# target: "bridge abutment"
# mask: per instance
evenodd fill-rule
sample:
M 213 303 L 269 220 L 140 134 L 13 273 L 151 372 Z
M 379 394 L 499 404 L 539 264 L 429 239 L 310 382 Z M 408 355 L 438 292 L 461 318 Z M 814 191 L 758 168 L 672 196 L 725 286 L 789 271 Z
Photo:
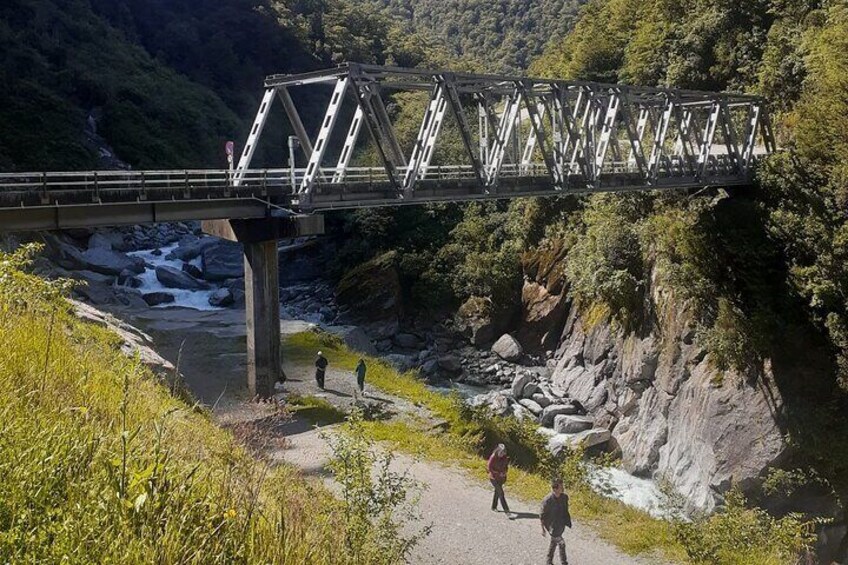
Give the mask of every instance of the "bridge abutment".
M 247 382 L 251 397 L 268 398 L 273 394 L 275 382 L 283 379 L 280 334 L 279 273 L 279 261 L 277 247 L 277 239 L 314 235 L 322 235 L 324 231 L 323 215 L 293 215 L 282 217 L 271 217 L 263 219 L 235 220 L 210 220 L 202 222 L 203 231 L 210 235 L 241 243 L 244 247 L 247 348 Z

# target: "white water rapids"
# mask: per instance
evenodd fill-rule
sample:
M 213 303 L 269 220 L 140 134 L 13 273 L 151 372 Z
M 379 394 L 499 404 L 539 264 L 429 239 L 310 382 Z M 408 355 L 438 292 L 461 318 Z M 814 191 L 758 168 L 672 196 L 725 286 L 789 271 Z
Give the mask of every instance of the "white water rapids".
M 127 253 L 128 255 L 141 258 L 150 266 L 138 277 L 142 282 L 142 286 L 138 289 L 143 293 L 162 292 L 174 295 L 174 302 L 157 306 L 154 308 L 180 307 L 198 310 L 216 310 L 220 309 L 209 304 L 209 299 L 218 287 L 214 287 L 209 290 L 186 290 L 166 287 L 160 283 L 156 276 L 155 270 L 156 266 L 169 266 L 181 271 L 184 262 L 178 259 L 167 260 L 165 257 L 176 248 L 177 244 L 160 248 L 161 255 L 155 255 L 153 250 L 136 251 Z M 197 257 L 188 263 L 201 268 L 201 258 Z

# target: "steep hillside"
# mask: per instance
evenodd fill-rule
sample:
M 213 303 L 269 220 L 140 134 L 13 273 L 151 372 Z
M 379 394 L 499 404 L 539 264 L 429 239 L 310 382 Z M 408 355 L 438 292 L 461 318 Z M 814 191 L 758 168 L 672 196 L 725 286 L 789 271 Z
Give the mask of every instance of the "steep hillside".
M 304 71 L 346 60 L 414 65 L 436 54 L 434 49 L 413 33 L 401 32 L 388 16 L 343 0 L 331 0 L 313 3 L 241 0 L 223 3 L 206 0 L 159 1 L 121 0 L 11 0 L 0 5 L 0 170 L 51 170 L 117 166 L 121 160 L 136 168 L 222 166 L 224 140 L 243 141 L 262 93 L 262 79 L 268 74 Z M 283 146 L 287 126 L 268 129 L 265 153 L 258 154 L 258 164 L 280 161 L 273 148 Z M 304 112 L 308 128 L 318 117 L 322 100 L 314 98 L 316 112 Z
M 525 69 L 550 41 L 563 38 L 571 26 L 578 10 L 585 0 L 499 0 L 494 2 L 477 0 L 429 0 L 421 1 L 401 0 L 372 0 L 375 4 L 384 6 L 393 14 L 411 22 L 413 28 L 428 34 L 435 41 L 446 47 L 451 55 L 478 69 L 493 72 L 503 72 Z

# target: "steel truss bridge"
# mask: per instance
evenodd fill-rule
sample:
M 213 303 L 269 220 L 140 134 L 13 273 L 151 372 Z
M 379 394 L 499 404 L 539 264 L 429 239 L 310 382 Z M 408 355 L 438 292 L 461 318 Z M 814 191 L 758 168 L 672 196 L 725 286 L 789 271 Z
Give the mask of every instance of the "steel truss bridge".
M 596 192 L 748 185 L 756 158 L 776 150 L 763 99 L 755 96 L 519 77 L 429 71 L 348 63 L 334 69 L 295 75 L 267 76 L 264 96 L 235 170 L 45 172 L 0 174 L 0 230 L 41 229 L 195 219 L 264 217 L 274 210 L 308 213 L 329 209 Z M 258 169 L 252 165 L 273 105 L 279 102 L 299 142 L 302 167 Z M 421 106 L 416 138 L 403 140 L 392 117 L 391 103 L 399 93 Z M 304 88 L 313 99 L 330 96 L 316 134 L 310 136 L 290 90 Z M 459 140 L 462 158 L 450 162 L 440 146 Z M 356 166 L 357 156 L 368 151 L 377 166 Z
M 231 170 L 43 172 L 0 174 L 0 232 L 203 219 L 203 231 L 244 244 L 248 390 L 259 397 L 270 397 L 282 372 L 280 345 L 278 238 L 324 233 L 322 210 L 528 196 L 741 185 L 749 184 L 756 158 L 776 150 L 763 100 L 752 96 L 518 77 L 468 74 L 347 64 L 331 70 L 266 78 L 263 98 L 237 166 Z M 300 154 L 289 156 L 288 168 L 255 168 L 253 161 L 274 104 L 280 102 L 300 146 Z M 311 100 L 327 100 L 326 110 L 314 136 L 307 130 L 290 89 L 307 88 Z M 407 116 L 419 104 L 419 127 L 399 126 L 391 104 L 402 103 Z

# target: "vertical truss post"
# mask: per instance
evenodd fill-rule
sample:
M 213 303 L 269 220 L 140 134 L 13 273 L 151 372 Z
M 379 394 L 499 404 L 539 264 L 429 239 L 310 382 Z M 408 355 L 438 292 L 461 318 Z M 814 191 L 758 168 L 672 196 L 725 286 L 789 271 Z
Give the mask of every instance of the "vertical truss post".
M 644 138 L 644 132 L 645 132 L 649 117 L 649 111 L 645 106 L 640 107 L 638 120 L 636 126 L 636 142 L 637 140 L 639 150 L 642 151 L 642 157 L 644 162 L 644 154 L 642 146 L 642 142 Z M 628 161 L 628 166 L 631 167 L 637 164 L 637 154 L 634 150 L 636 146 L 632 146 Z M 647 166 L 645 166 L 645 170 L 641 172 L 644 176 L 647 170 Z
M 311 141 L 293 101 L 286 87 L 281 87 L 277 89 L 277 94 L 283 105 L 289 120 L 292 125 L 295 134 L 308 161 L 311 156 L 313 150 Z
M 483 100 L 477 97 L 478 130 L 479 132 L 479 159 L 485 167 L 488 163 L 489 139 L 488 114 Z
M 338 116 L 340 107 L 347 89 L 349 80 L 347 76 L 337 79 L 335 86 L 317 137 L 314 149 L 308 163 L 301 186 L 298 192 L 307 195 L 307 199 L 313 188 L 316 176 L 320 173 L 320 166 L 336 121 Z
M 742 172 L 747 175 L 750 173 L 751 166 L 757 137 L 757 133 L 759 129 L 760 113 L 760 104 L 750 104 L 747 117 L 744 144 L 742 150 L 741 162 Z
M 691 109 L 682 110 L 679 97 L 674 95 L 675 114 L 678 124 L 678 135 L 675 142 L 674 155 L 682 159 L 684 163 L 684 168 L 689 171 L 690 175 L 694 177 L 696 173 L 693 161 L 694 152 L 691 141 L 691 135 L 693 128 L 693 118 Z
M 631 110 L 631 101 L 629 93 L 626 89 L 619 90 L 619 96 L 621 100 L 619 110 L 622 116 L 625 126 L 630 146 L 630 151 L 628 159 L 628 164 L 631 158 L 637 166 L 640 176 L 645 177 L 647 170 L 647 165 L 645 159 L 641 141 L 641 135 L 639 131 L 639 123 L 634 124 L 633 117 Z M 639 119 L 640 123 L 642 119 L 641 113 Z M 644 125 L 641 130 L 644 131 Z
M 737 172 L 742 172 L 741 161 L 741 155 L 736 134 L 732 120 L 730 109 L 725 101 L 721 101 L 720 107 L 722 127 L 722 131 L 726 147 L 734 169 Z
M 670 98 L 667 98 L 665 107 L 659 121 L 655 126 L 655 131 L 654 142 L 649 163 L 649 175 L 648 182 L 656 182 L 659 177 L 659 168 L 660 162 L 664 155 L 664 147 L 671 118 L 673 112 L 674 104 Z
M 414 186 L 417 179 L 425 177 L 443 121 L 447 105 L 447 99 L 445 95 L 445 84 L 439 81 L 432 94 L 421 123 L 420 130 L 411 154 L 403 183 L 404 192 L 411 197 L 414 190 Z
M 359 67 L 352 67 L 349 74 L 359 107 L 362 111 L 363 121 L 383 163 L 390 183 L 397 191 L 399 195 L 402 194 L 397 179 L 397 165 L 389 156 L 386 150 L 385 134 L 377 120 L 375 111 L 371 101 L 373 95 L 369 84 L 362 83 Z
M 527 88 L 525 84 L 522 84 L 523 95 L 530 120 L 532 130 L 531 135 L 534 140 L 538 140 L 539 148 L 555 189 L 561 190 L 563 186 L 561 172 L 557 167 L 554 159 L 551 155 L 548 145 L 543 126 L 543 118 L 544 112 L 539 111 L 534 99 L 534 94 L 532 90 Z M 521 166 L 526 166 L 523 160 Z M 529 164 L 529 158 L 527 158 L 527 164 Z M 532 149 L 530 153 L 532 156 Z
M 767 112 L 761 112 L 760 122 L 764 144 L 767 153 L 772 153 L 777 151 L 777 149 L 769 115 Z M 759 101 L 758 106 L 762 104 L 764 103 Z
M 532 115 L 531 117 L 531 130 L 526 142 L 524 148 L 520 163 L 522 172 L 526 172 L 532 160 L 538 137 L 537 127 L 532 122 Z M 538 116 L 539 122 L 538 127 L 540 130 L 547 110 L 547 105 L 543 103 L 538 110 Z
M 483 191 L 487 191 L 485 172 L 486 170 L 476 155 L 473 142 L 473 138 L 456 86 L 456 79 L 454 74 L 447 73 L 440 76 L 440 79 L 444 86 L 450 108 L 459 128 L 462 141 L 465 147 L 471 163 L 476 180 Z
M 595 160 L 596 180 L 598 180 L 602 172 L 608 148 L 610 144 L 610 140 L 615 129 L 615 124 L 618 113 L 621 100 L 618 93 L 612 89 L 608 92 L 609 96 L 609 100 L 604 120 L 603 121 L 600 139 L 594 156 Z
M 357 142 L 363 119 L 363 113 L 361 108 L 358 104 L 353 117 L 333 176 L 331 182 L 335 184 L 341 183 L 345 177 L 349 163 Z
M 716 127 L 720 117 L 721 107 L 717 101 L 713 101 L 710 113 L 703 135 L 700 146 L 698 162 L 698 171 L 699 177 L 702 181 L 706 178 L 709 161 L 709 157 L 711 153 Z
M 489 165 L 486 172 L 487 183 L 490 188 L 496 189 L 501 169 L 509 141 L 511 139 L 518 115 L 518 111 L 523 97 L 520 87 L 517 86 L 512 94 L 508 99 L 489 158 Z
M 371 86 L 371 98 L 372 106 L 375 112 L 375 116 L 385 139 L 394 164 L 396 168 L 401 168 L 406 166 L 406 158 L 395 135 L 393 127 L 381 95 L 379 83 L 374 82 Z
M 267 120 L 268 115 L 275 95 L 275 88 L 268 88 L 265 93 L 250 131 L 249 135 L 233 177 L 233 187 L 239 187 L 245 174 L 249 168 L 258 142 Z

